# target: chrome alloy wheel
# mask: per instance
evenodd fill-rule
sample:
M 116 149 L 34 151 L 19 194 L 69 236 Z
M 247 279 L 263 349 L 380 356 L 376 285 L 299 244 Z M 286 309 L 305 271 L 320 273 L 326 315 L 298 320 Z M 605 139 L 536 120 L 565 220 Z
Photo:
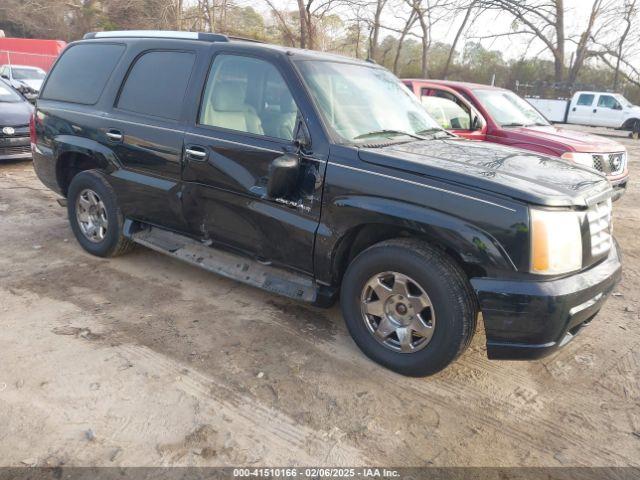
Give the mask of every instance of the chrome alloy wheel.
M 76 216 L 79 227 L 85 237 L 92 242 L 97 243 L 103 241 L 107 233 L 108 223 L 106 208 L 103 202 L 96 192 L 90 189 L 83 189 L 76 200 Z
M 404 353 L 412 353 L 422 349 L 431 341 L 435 327 L 435 313 L 430 299 L 424 290 L 416 281 L 405 275 L 395 272 L 384 272 L 375 275 L 368 280 L 364 286 L 361 296 L 361 309 L 363 319 L 369 331 L 379 343 L 394 351 Z

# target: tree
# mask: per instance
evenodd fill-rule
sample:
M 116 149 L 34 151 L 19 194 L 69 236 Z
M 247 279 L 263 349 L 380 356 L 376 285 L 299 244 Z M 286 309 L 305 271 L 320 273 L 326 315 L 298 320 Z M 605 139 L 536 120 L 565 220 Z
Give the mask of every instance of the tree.
M 458 43 L 463 32 L 467 29 L 469 24 L 473 22 L 471 18 L 472 13 L 476 8 L 478 4 L 478 0 L 471 0 L 457 7 L 458 10 L 463 9 L 465 13 L 462 21 L 456 33 L 444 66 L 442 70 L 441 77 L 447 79 L 449 71 Z
M 371 23 L 369 46 L 369 57 L 373 59 L 378 59 L 378 51 L 379 37 L 382 26 L 381 21 L 382 15 L 388 0 L 376 0 L 373 4 L 374 6 L 373 19 Z
M 577 79 L 580 69 L 583 67 L 585 60 L 592 55 L 588 48 L 598 35 L 598 31 L 596 31 L 596 26 L 603 14 L 613 3 L 602 0 L 593 0 L 587 25 L 579 37 L 576 48 L 572 65 L 571 65 L 568 79 L 570 84 L 574 84 Z
M 407 35 L 413 27 L 417 18 L 416 10 L 412 8 L 410 12 L 409 16 L 405 22 L 404 26 L 400 33 L 400 36 L 397 42 L 396 51 L 393 64 L 392 71 L 396 74 L 398 74 L 398 66 L 403 46 L 404 46 Z
M 612 88 L 617 91 L 620 86 L 620 77 L 640 86 L 640 74 L 637 69 L 629 60 L 640 54 L 640 0 L 623 0 L 608 12 L 608 25 L 610 29 L 611 38 L 608 42 L 604 41 L 599 42 L 593 39 L 597 45 L 592 54 L 597 57 L 606 65 L 613 70 Z
M 565 57 L 565 30 L 564 23 L 565 9 L 563 0 L 481 0 L 481 5 L 488 9 L 501 11 L 509 13 L 516 21 L 513 25 L 515 31 L 507 33 L 514 35 L 526 35 L 533 36 L 541 41 L 554 57 L 555 75 L 555 82 L 560 82 L 564 79 Z

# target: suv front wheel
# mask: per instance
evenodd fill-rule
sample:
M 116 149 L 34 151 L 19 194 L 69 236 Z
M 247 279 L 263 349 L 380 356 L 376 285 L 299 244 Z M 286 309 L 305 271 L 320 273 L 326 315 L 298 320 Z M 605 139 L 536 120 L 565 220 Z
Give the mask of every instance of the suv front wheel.
M 412 376 L 426 376 L 440 371 L 458 357 L 468 345 L 475 331 L 477 312 L 476 303 L 465 275 L 454 261 L 444 253 L 424 242 L 410 239 L 396 239 L 376 244 L 358 255 L 348 268 L 342 282 L 341 299 L 343 314 L 348 328 L 356 343 L 367 356 L 390 369 L 399 373 Z
M 74 176 L 68 189 L 67 206 L 69 222 L 76 238 L 83 248 L 91 254 L 102 257 L 111 257 L 123 254 L 130 250 L 135 244 L 123 236 L 123 218 L 115 193 L 99 171 L 89 170 L 81 172 Z

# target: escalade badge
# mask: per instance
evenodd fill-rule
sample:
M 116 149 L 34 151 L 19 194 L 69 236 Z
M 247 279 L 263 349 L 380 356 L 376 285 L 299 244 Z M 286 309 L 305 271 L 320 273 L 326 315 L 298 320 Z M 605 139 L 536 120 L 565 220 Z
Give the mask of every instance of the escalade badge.
M 12 135 L 15 133 L 15 129 L 11 127 L 4 127 L 2 130 L 3 133 L 7 135 Z

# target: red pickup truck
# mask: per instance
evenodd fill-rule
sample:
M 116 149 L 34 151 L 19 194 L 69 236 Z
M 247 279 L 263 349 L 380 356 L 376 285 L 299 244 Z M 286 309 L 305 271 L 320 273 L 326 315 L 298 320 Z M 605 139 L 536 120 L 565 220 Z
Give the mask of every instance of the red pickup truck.
M 439 80 L 407 79 L 403 81 L 421 100 L 427 110 L 443 128 L 467 139 L 498 143 L 558 157 L 591 167 L 605 174 L 616 190 L 615 200 L 620 198 L 625 191 L 628 179 L 627 152 L 624 146 L 610 139 L 554 126 L 530 104 L 510 90 L 478 84 Z

